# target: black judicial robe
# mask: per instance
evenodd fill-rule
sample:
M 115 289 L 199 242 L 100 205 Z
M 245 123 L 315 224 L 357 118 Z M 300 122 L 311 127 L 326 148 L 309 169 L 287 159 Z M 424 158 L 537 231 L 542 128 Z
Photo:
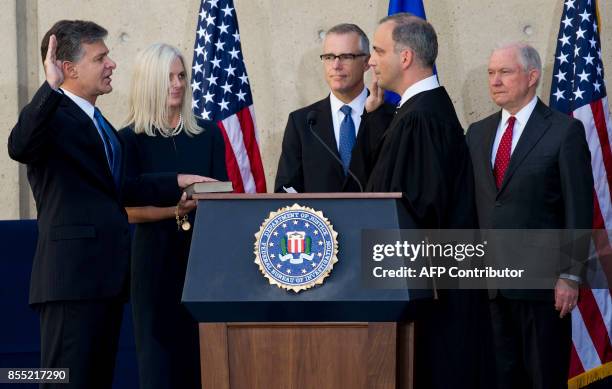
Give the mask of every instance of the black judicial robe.
M 464 133 L 449 96 L 443 86 L 415 95 L 403 104 L 388 127 L 378 148 L 366 191 L 375 192 L 403 192 L 403 203 L 420 229 L 468 229 L 477 227 L 475 204 L 473 171 Z M 489 339 L 487 296 L 484 290 L 473 291 L 439 290 L 439 300 L 433 302 L 422 311 L 417 322 L 415 367 L 416 388 L 468 388 L 489 387 L 487 373 L 493 367 L 488 365 Z M 366 126 L 375 124 L 367 114 L 361 119 L 366 121 Z
M 367 186 L 367 191 L 376 192 L 402 192 L 405 206 L 420 228 L 474 228 L 476 221 L 474 194 L 474 182 L 470 158 L 463 131 L 449 96 L 443 86 L 415 95 L 401 106 L 384 135 Z

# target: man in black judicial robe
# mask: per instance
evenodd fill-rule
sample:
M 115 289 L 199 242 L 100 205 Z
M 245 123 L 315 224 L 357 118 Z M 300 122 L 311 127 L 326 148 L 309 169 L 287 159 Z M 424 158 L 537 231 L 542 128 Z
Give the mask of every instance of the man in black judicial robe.
M 402 192 L 404 205 L 419 229 L 460 229 L 476 227 L 473 178 L 470 158 L 463 131 L 450 98 L 433 73 L 433 67 L 437 53 L 437 38 L 433 27 L 426 21 L 410 14 L 398 14 L 382 19 L 374 35 L 373 53 L 369 63 L 377 78 L 378 88 L 371 88 L 373 92 L 366 104 L 367 114 L 362 118 L 366 127 L 374 121 L 372 114 L 382 101 L 382 89 L 393 91 L 402 97 L 396 114 L 383 136 L 366 190 L 378 192 Z M 481 378 L 478 369 L 485 369 L 486 358 L 480 337 L 486 334 L 486 328 L 479 328 L 478 323 L 487 320 L 486 292 L 482 291 L 439 291 L 439 299 L 433 302 L 421 313 L 417 322 L 416 365 L 416 388 L 479 388 Z

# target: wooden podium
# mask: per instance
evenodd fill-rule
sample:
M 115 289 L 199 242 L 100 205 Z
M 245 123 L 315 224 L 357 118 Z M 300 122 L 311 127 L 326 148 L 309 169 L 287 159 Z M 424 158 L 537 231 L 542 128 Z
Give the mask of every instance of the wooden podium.
M 418 300 L 431 298 L 429 290 L 389 289 L 368 289 L 363 286 L 361 270 L 361 235 L 363 230 L 413 228 L 413 224 L 400 202 L 398 193 L 324 193 L 314 194 L 194 194 L 199 203 L 182 301 L 200 323 L 200 345 L 202 389 L 351 388 L 380 389 L 412 388 L 414 349 L 414 325 L 411 321 L 416 314 Z M 322 211 L 338 233 L 338 262 L 323 285 L 298 293 L 286 291 L 268 283 L 254 262 L 254 235 L 271 212 L 296 203 Z

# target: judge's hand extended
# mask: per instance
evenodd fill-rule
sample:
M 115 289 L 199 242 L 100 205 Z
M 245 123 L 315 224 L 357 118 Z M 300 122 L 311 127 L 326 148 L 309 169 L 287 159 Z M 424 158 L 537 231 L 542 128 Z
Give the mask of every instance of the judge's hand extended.
M 560 311 L 560 318 L 562 318 L 574 309 L 577 303 L 579 294 L 578 283 L 572 280 L 561 278 L 557 280 L 555 287 L 555 309 Z
M 44 66 L 46 81 L 53 89 L 57 90 L 63 82 L 64 78 L 62 70 L 62 61 L 56 59 L 57 45 L 57 41 L 55 35 L 51 35 L 49 39 L 48 47 L 46 55 L 44 62 Z
M 188 200 L 187 197 L 187 193 L 183 192 L 178 204 L 177 205 L 177 213 L 179 217 L 182 217 L 187 214 L 193 210 L 197 207 L 197 201 L 195 200 Z
M 384 100 L 384 90 L 378 86 L 378 80 L 375 73 L 372 70 L 371 74 L 372 78 L 371 84 L 369 89 L 370 93 L 366 101 L 365 108 L 368 113 L 372 112 L 379 108 L 383 104 Z
M 204 182 L 209 182 L 218 181 L 214 179 L 209 177 L 197 175 L 189 174 L 178 174 L 177 177 L 178 186 L 181 188 L 185 188 L 190 185 L 195 183 Z

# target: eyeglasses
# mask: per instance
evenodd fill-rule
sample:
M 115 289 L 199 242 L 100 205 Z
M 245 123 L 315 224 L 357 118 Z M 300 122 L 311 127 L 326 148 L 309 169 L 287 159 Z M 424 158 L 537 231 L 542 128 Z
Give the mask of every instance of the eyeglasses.
M 325 63 L 333 63 L 337 59 L 342 63 L 346 63 L 353 62 L 356 58 L 368 56 L 364 53 L 359 53 L 355 54 L 351 53 L 344 53 L 337 55 L 329 53 L 330 54 L 324 54 L 320 55 L 320 59 Z

